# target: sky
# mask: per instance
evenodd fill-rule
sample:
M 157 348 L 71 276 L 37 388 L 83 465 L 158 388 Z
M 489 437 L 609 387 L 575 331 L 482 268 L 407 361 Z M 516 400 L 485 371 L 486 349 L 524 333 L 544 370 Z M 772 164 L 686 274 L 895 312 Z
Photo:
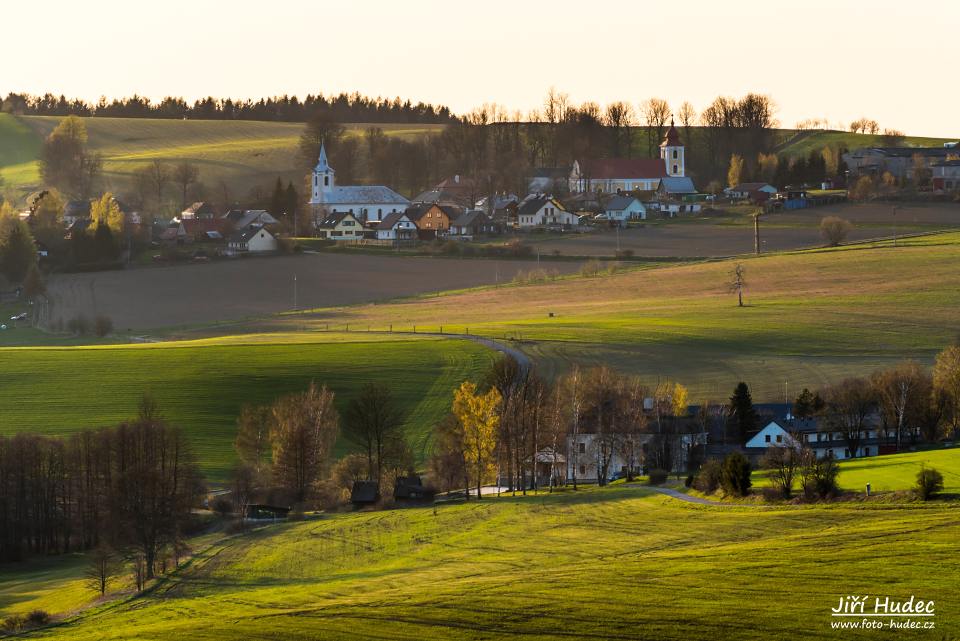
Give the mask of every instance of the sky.
M 568 94 L 573 102 L 625 100 L 636 106 L 649 97 L 663 97 L 675 108 L 687 100 L 700 111 L 718 95 L 767 94 L 775 100 L 779 123 L 786 128 L 808 118 L 824 118 L 839 127 L 864 116 L 911 135 L 960 137 L 955 43 L 960 32 L 960 3 L 956 0 L 855 0 L 696 0 L 651 2 L 647 0 L 488 0 L 470 3 L 453 0 L 286 0 L 262 1 L 166 0 L 162 3 L 110 0 L 33 0 L 29 2 L 4 2 L 0 92 L 54 93 L 94 100 L 138 93 L 156 100 L 166 95 L 253 98 L 267 95 L 354 92 L 446 104 L 459 114 L 486 102 L 525 112 L 540 106 L 549 87 Z

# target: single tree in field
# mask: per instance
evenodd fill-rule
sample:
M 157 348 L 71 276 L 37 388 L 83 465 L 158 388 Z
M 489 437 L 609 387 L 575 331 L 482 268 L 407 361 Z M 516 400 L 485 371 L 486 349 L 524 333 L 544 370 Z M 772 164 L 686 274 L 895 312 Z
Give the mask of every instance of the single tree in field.
M 853 229 L 853 225 L 848 221 L 842 218 L 834 216 L 829 216 L 821 219 L 820 229 L 821 235 L 830 246 L 837 246 L 844 241 L 849 233 Z
M 736 428 L 739 444 L 745 443 L 749 434 L 756 429 L 758 418 L 752 402 L 752 396 L 748 385 L 741 381 L 737 385 L 730 399 L 729 408 L 729 418 Z
M 244 405 L 237 420 L 238 430 L 235 445 L 240 460 L 253 468 L 257 475 L 261 474 L 269 460 L 271 435 L 270 434 L 271 408 L 267 406 L 260 406 Z
M 497 444 L 496 437 L 499 420 L 499 406 L 502 399 L 496 389 L 492 389 L 486 394 L 479 394 L 475 384 L 466 380 L 455 392 L 452 411 L 458 420 L 463 434 L 463 441 L 468 463 L 474 476 L 478 499 L 482 498 L 482 485 L 485 478 L 490 475 L 493 456 Z
M 774 486 L 784 499 L 790 499 L 793 489 L 794 479 L 798 472 L 802 461 L 802 451 L 798 443 L 788 442 L 787 444 L 768 447 L 763 458 L 763 467 L 770 471 L 770 478 Z
M 306 500 L 314 483 L 328 466 L 333 446 L 338 432 L 339 418 L 333 404 L 334 394 L 325 386 L 321 387 L 312 382 L 305 392 L 286 396 L 278 400 L 271 408 L 271 439 L 274 475 L 279 485 L 291 492 L 297 502 L 302 502 Z
M 101 544 L 89 554 L 90 562 L 85 575 L 88 586 L 102 596 L 106 593 L 109 583 L 119 570 L 120 560 L 116 553 L 107 544 Z
M 939 353 L 936 358 L 933 371 L 933 380 L 935 388 L 946 397 L 948 419 L 951 429 L 954 434 L 960 429 L 960 344 L 952 344 Z
M 187 196 L 189 188 L 198 181 L 200 172 L 199 167 L 188 161 L 181 161 L 175 165 L 172 171 L 172 180 L 181 188 L 181 211 L 186 209 L 187 203 Z
M 741 263 L 737 263 L 731 275 L 732 277 L 729 287 L 730 292 L 738 294 L 738 306 L 743 307 L 743 292 L 746 286 L 745 275 L 745 269 Z
M 382 482 L 386 459 L 396 448 L 394 442 L 403 440 L 402 428 L 403 424 L 402 416 L 388 387 L 370 382 L 364 385 L 358 397 L 349 404 L 345 417 L 345 437 L 361 449 L 367 457 L 367 479 Z
M 84 198 L 90 195 L 93 183 L 99 174 L 102 162 L 98 156 L 89 154 L 86 149 L 87 139 L 87 130 L 82 120 L 75 116 L 67 116 L 61 120 L 43 143 L 40 154 L 40 170 L 44 183 L 74 197 Z
M 730 160 L 727 176 L 727 181 L 728 187 L 732 188 L 738 185 L 742 182 L 743 162 L 742 156 L 736 154 L 732 154 Z

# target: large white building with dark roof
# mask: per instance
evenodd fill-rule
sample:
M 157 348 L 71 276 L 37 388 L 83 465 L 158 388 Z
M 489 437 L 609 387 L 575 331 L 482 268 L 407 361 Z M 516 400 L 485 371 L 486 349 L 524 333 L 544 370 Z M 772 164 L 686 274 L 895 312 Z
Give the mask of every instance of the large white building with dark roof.
M 321 145 L 319 160 L 313 171 L 311 205 L 315 213 L 315 220 L 322 219 L 324 214 L 341 213 L 349 213 L 355 216 L 361 223 L 381 221 L 390 213 L 403 212 L 411 202 L 407 199 L 387 186 L 339 186 L 335 184 L 335 171 L 328 163 L 325 146 Z

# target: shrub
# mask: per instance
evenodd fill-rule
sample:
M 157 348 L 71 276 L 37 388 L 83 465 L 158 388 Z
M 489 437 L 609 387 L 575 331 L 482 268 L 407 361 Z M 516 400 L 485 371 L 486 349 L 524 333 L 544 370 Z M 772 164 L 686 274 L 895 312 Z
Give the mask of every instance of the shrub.
M 622 249 L 615 252 L 615 257 L 618 259 L 628 259 L 634 257 L 634 251 L 631 249 Z
M 68 320 L 66 327 L 68 332 L 78 336 L 82 336 L 88 334 L 90 330 L 90 324 L 88 319 L 85 316 L 79 315 Z
M 847 220 L 834 216 L 829 216 L 822 219 L 820 225 L 820 232 L 825 241 L 831 246 L 836 246 L 845 240 L 850 231 L 853 229 L 853 225 Z
M 4 619 L 3 628 L 8 631 L 13 632 L 20 630 L 24 627 L 26 620 L 25 618 L 19 615 L 10 615 Z
M 94 322 L 94 333 L 99 337 L 104 337 L 110 334 L 113 330 L 113 322 L 108 316 L 97 316 Z
M 918 474 L 915 489 L 918 497 L 922 500 L 927 501 L 939 492 L 943 490 L 944 484 L 942 475 L 937 469 L 922 467 Z
M 713 459 L 708 459 L 703 464 L 693 480 L 693 487 L 699 491 L 708 494 L 714 494 L 721 485 L 722 473 L 722 466 L 719 460 Z
M 50 615 L 45 611 L 41 609 L 36 609 L 27 614 L 27 621 L 30 626 L 41 626 L 47 624 L 50 620 Z
M 805 448 L 802 455 L 802 460 L 800 468 L 801 484 L 805 498 L 809 499 L 820 498 L 828 498 L 837 494 L 839 490 L 837 483 L 837 477 L 839 473 L 839 467 L 836 460 L 832 457 L 825 457 L 819 460 L 811 449 Z
M 685 480 L 685 487 L 689 488 L 692 487 L 694 480 L 694 475 L 689 473 Z
M 732 452 L 723 460 L 721 475 L 721 484 L 724 490 L 728 494 L 738 496 L 746 496 L 749 492 L 751 485 L 751 465 L 748 459 L 744 455 L 739 452 Z
M 440 251 L 445 254 L 451 255 L 455 255 L 460 253 L 460 244 L 456 241 L 452 240 L 448 240 L 441 245 Z
M 661 485 L 667 480 L 668 476 L 668 471 L 661 469 L 654 469 L 649 472 L 649 478 L 648 483 L 651 485 Z
M 217 514 L 222 517 L 229 515 L 233 512 L 233 504 L 229 499 L 224 496 L 218 496 L 211 502 L 211 509 Z
M 582 265 L 579 272 L 581 276 L 589 277 L 596 276 L 602 272 L 603 266 L 599 260 L 591 259 Z

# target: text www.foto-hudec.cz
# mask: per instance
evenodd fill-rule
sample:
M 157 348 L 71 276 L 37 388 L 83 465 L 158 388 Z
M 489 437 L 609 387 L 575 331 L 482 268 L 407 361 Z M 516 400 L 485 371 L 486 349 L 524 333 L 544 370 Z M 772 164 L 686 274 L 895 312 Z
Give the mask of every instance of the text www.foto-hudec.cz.
M 883 596 L 870 598 L 870 595 L 847 595 L 839 598 L 839 604 L 831 609 L 831 628 L 839 629 L 935 629 L 935 601 L 918 599 L 913 595 L 904 600 Z

